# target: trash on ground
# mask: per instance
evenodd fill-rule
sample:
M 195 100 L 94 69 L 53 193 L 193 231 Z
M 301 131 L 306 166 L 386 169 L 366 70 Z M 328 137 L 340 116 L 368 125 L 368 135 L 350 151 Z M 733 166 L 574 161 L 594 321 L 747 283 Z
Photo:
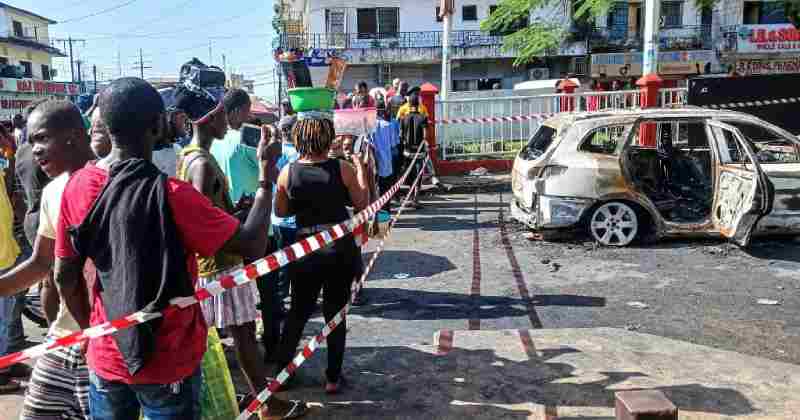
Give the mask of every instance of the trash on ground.
M 551 272 L 556 272 L 560 270 L 561 266 L 559 263 L 555 263 L 554 261 L 551 266 Z
M 642 302 L 636 301 L 630 301 L 632 302 L 627 302 L 627 306 L 634 308 L 641 309 L 646 309 L 650 306 Z
M 551 260 L 547 258 L 545 258 L 541 260 L 541 263 L 546 265 L 549 264 L 550 264 Z
M 766 299 L 758 299 L 757 302 L 758 304 L 763 305 L 768 305 L 773 306 L 780 305 L 780 303 L 778 300 Z
M 543 236 L 541 233 L 529 232 L 525 234 L 525 238 L 530 241 L 541 241 L 543 240 Z
M 469 172 L 469 175 L 474 176 L 483 176 L 488 174 L 489 172 L 487 168 L 483 167 L 479 167 Z

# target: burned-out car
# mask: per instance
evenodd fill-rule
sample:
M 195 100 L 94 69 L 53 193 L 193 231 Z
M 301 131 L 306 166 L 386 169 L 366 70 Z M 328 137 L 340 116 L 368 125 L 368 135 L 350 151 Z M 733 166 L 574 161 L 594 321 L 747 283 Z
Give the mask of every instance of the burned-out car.
M 515 159 L 512 175 L 512 217 L 536 230 L 585 228 L 594 239 L 604 245 L 625 246 L 644 233 L 659 236 L 720 235 L 746 247 L 754 233 L 800 234 L 800 141 L 790 133 L 753 116 L 736 112 L 689 107 L 677 109 L 655 109 L 601 113 L 578 113 L 561 115 L 544 121 Z

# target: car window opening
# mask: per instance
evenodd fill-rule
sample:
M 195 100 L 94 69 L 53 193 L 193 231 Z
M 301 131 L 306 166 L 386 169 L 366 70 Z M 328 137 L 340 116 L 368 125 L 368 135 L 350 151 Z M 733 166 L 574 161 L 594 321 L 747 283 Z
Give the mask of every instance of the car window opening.
M 541 125 L 534 135 L 530 139 L 527 145 L 521 150 L 520 155 L 523 159 L 530 160 L 536 159 L 543 155 L 551 146 L 556 136 L 556 130 L 553 128 L 546 125 Z
M 698 223 L 710 217 L 713 200 L 713 160 L 704 121 L 699 120 L 683 121 L 646 121 L 635 127 L 634 140 L 628 152 L 628 170 L 634 184 L 640 192 L 648 197 L 665 220 L 677 223 Z M 638 140 L 642 126 L 648 124 L 655 124 L 656 136 L 656 148 L 643 146 Z

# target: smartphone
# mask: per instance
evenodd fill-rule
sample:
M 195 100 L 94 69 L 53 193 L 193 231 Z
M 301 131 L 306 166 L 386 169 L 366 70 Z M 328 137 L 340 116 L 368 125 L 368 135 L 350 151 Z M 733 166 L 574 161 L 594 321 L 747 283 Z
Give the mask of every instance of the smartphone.
M 246 123 L 242 125 L 240 130 L 241 134 L 241 143 L 253 147 L 257 147 L 261 137 L 261 129 L 259 126 L 252 124 Z

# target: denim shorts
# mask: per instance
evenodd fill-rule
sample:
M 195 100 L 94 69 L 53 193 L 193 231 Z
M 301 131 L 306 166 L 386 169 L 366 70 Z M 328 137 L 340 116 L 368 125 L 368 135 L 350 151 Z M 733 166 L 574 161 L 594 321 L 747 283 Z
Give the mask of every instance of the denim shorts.
M 194 374 L 174 384 L 161 384 L 131 385 L 102 379 L 92 371 L 89 376 L 90 385 L 89 396 L 89 403 L 92 420 L 139 420 L 140 409 L 144 420 L 201 420 L 201 413 L 200 402 L 202 382 L 202 370 L 198 367 Z

